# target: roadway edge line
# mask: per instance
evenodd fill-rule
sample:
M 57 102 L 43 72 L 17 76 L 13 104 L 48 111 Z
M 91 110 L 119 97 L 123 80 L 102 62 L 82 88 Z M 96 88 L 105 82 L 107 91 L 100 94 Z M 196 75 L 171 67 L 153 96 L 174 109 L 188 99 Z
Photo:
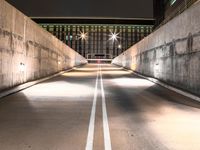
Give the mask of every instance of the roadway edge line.
M 102 103 L 102 107 L 103 121 L 103 125 L 104 141 L 104 146 L 105 150 L 112 150 L 110 135 L 109 125 L 108 123 L 108 119 L 106 107 L 106 102 L 104 89 L 103 82 L 102 74 L 101 65 L 100 68 L 100 77 L 101 87 Z
M 86 145 L 85 150 L 93 150 L 94 135 L 95 123 L 96 107 L 97 100 L 98 90 L 99 73 L 99 67 L 98 65 L 98 70 L 96 78 L 95 88 L 94 93 L 93 102 L 91 112 L 89 126 L 88 130 L 87 141 Z

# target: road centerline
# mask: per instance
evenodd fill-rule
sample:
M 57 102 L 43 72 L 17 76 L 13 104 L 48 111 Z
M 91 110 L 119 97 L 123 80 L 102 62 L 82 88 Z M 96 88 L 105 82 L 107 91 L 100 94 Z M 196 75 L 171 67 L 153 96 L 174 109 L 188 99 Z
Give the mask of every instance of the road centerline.
M 101 88 L 102 104 L 103 121 L 103 126 L 104 142 L 104 149 L 107 150 L 112 150 L 111 143 L 110 134 L 108 122 L 108 118 L 107 114 L 106 105 L 105 93 L 103 83 L 102 70 L 100 65 L 100 78 Z
M 85 150 L 93 150 L 94 136 L 95 121 L 96 109 L 97 97 L 98 93 L 98 89 L 99 73 L 99 66 L 98 64 L 98 68 L 96 80 L 94 94 L 93 103 L 91 113 L 90 119 L 88 132 L 87 141 L 86 145 Z

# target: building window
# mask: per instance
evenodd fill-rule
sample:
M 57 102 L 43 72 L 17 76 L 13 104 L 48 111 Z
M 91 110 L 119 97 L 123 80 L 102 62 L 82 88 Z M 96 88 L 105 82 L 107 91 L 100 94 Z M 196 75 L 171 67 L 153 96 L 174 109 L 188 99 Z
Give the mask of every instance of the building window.
M 152 26 L 148 26 L 128 25 L 102 25 L 96 24 L 98 25 L 80 24 L 55 24 L 51 23 L 53 24 L 42 24 L 42 27 L 54 34 L 54 35 L 62 40 L 69 46 L 85 57 L 90 56 L 90 58 L 95 58 L 94 54 L 105 54 L 104 58 L 110 58 L 118 55 L 124 51 L 132 45 L 139 41 L 145 36 L 146 36 L 152 32 Z M 119 36 L 118 40 L 113 42 L 109 40 L 110 36 L 109 37 L 111 31 L 112 32 L 121 33 L 117 36 Z M 78 35 L 80 31 L 85 32 L 88 36 L 88 40 L 81 40 Z M 120 44 L 120 49 L 119 47 Z
M 68 40 L 71 41 L 72 41 L 73 37 L 72 35 L 68 36 L 67 34 L 66 38 L 67 42 Z

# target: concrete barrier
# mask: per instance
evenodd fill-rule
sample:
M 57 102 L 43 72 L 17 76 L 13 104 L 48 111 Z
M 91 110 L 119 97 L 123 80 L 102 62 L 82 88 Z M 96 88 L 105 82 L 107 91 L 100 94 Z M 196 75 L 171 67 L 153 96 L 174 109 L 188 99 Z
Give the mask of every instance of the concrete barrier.
M 37 24 L 27 17 L 4 0 L 0 0 L 0 91 L 10 88 L 23 83 L 45 77 L 70 68 L 83 64 L 87 63 L 86 59 L 60 41 L 55 37 L 43 29 Z
M 132 70 L 141 74 L 156 78 L 169 84 L 194 94 L 200 96 L 200 15 L 200 1 L 198 1 L 187 10 L 163 26 L 148 36 L 138 43 L 134 45 L 126 51 L 114 59 L 113 63 L 124 67 Z

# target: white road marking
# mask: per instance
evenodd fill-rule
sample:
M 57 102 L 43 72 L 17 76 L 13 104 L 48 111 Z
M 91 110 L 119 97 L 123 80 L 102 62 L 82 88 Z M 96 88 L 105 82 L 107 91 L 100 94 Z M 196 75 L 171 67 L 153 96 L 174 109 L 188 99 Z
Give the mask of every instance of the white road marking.
M 99 72 L 99 67 L 98 65 L 98 70 L 96 80 L 94 95 L 92 108 L 91 113 L 89 126 L 88 133 L 87 142 L 85 150 L 93 150 L 94 133 L 95 121 L 96 105 L 98 92 L 98 88 Z
M 105 150 L 112 150 L 110 137 L 110 133 L 109 129 L 108 120 L 106 106 L 105 94 L 104 89 L 102 76 L 101 65 L 100 67 L 100 77 L 101 87 L 102 101 L 102 105 L 103 121 L 103 125 L 104 141 L 104 146 Z

